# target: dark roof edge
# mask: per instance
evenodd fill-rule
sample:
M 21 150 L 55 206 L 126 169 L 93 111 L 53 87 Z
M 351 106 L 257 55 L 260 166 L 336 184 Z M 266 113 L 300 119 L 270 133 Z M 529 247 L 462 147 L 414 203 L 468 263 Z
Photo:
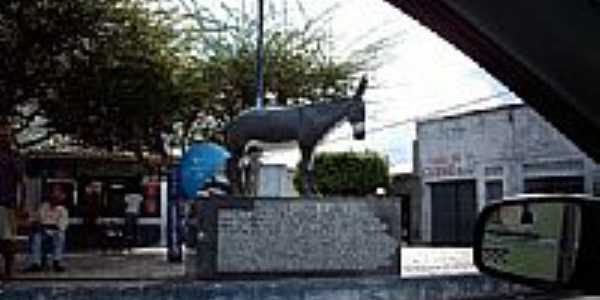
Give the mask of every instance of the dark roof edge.
M 93 160 L 110 160 L 112 161 L 135 162 L 137 161 L 136 157 L 132 155 L 116 154 L 115 153 L 111 154 L 82 153 L 78 152 L 68 152 L 54 151 L 45 150 L 41 151 L 28 151 L 23 153 L 22 155 L 30 159 L 70 159 Z
M 528 105 L 521 103 L 510 103 L 512 104 L 501 105 L 489 108 L 473 110 L 456 114 L 437 117 L 428 118 L 418 121 L 417 124 L 433 122 L 451 120 L 456 119 L 478 115 L 478 114 L 491 113 L 507 110 L 514 110 L 529 107 Z

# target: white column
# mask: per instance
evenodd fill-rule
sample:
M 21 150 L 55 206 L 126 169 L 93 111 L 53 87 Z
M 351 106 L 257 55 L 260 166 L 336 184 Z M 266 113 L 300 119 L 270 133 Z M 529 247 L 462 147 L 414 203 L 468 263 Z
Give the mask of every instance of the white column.
M 476 189 L 476 194 L 477 212 L 481 212 L 481 210 L 485 207 L 486 201 L 486 181 L 487 179 L 485 175 L 485 164 L 477 162 L 476 161 L 475 166 L 474 174 Z
M 161 178 L 160 187 L 160 208 L 161 206 L 160 225 L 161 230 L 160 239 L 160 245 L 166 248 L 167 244 L 167 230 L 168 198 L 168 186 L 166 178 Z

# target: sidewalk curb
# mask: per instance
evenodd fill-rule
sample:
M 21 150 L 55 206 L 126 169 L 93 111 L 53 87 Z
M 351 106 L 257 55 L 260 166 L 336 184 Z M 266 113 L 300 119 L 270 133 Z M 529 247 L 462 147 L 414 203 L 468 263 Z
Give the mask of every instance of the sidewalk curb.
M 481 298 L 528 291 L 528 289 L 481 275 L 467 275 L 465 276 L 441 276 L 410 278 L 401 278 L 397 276 L 386 276 L 351 278 L 299 278 L 276 280 L 254 281 L 112 281 L 16 281 L 6 282 L 0 286 L 0 296 L 4 299 L 70 300 L 89 299 L 92 293 L 95 300 L 172 299 L 182 300 L 201 299 L 241 300 L 284 299 L 306 300 L 311 299 L 375 299 L 379 300 L 406 299 L 424 299 Z

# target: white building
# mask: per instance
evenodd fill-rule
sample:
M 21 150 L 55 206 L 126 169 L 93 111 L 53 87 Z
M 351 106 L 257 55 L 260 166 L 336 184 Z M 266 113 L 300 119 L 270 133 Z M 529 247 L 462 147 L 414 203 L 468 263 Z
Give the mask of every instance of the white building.
M 424 121 L 417 123 L 416 166 L 415 170 L 421 178 L 422 197 L 421 208 L 421 233 L 423 241 L 435 244 L 470 244 L 476 214 L 491 200 L 522 193 L 600 193 L 600 170 L 597 165 L 532 109 L 524 105 L 509 105 L 490 110 L 470 112 L 465 114 Z

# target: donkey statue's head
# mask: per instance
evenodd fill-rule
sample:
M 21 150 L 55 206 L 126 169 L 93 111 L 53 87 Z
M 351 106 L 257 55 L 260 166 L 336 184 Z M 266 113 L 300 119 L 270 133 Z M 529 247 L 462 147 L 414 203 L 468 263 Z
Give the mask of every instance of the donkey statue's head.
M 359 140 L 364 140 L 365 136 L 365 104 L 363 100 L 363 95 L 367 87 L 368 82 L 366 76 L 362 76 L 359 86 L 354 96 L 353 96 L 351 105 L 350 105 L 347 117 L 348 120 L 352 126 L 353 130 L 353 135 L 354 139 Z

